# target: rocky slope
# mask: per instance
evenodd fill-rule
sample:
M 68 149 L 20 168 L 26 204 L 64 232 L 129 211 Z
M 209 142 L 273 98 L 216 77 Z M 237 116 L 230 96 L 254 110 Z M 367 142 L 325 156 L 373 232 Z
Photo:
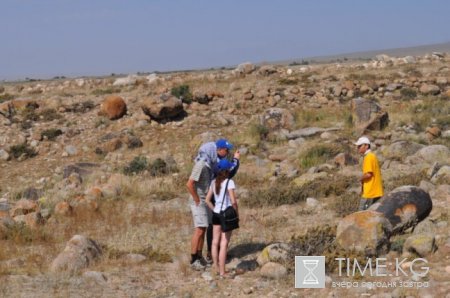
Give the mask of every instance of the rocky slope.
M 219 293 L 223 296 L 275 297 L 308 296 L 316 297 L 367 294 L 376 297 L 444 297 L 449 291 L 450 259 L 449 217 L 450 187 L 450 55 L 442 52 L 427 55 L 398 58 L 380 55 L 369 62 L 286 66 L 268 65 L 257 67 L 247 62 L 232 70 L 223 69 L 200 72 L 178 72 L 166 74 L 132 75 L 125 77 L 62 79 L 43 81 L 4 83 L 0 88 L 0 292 L 5 297 L 91 296 L 108 297 L 205 297 Z M 261 253 L 268 244 L 277 243 L 295 247 L 293 239 L 303 239 L 302 245 L 312 245 L 313 231 L 335 227 L 344 216 L 356 211 L 359 192 L 360 165 L 353 143 L 362 134 L 369 136 L 381 163 L 385 190 L 389 192 L 402 185 L 416 185 L 429 193 L 433 203 L 431 214 L 415 228 L 390 239 L 389 258 L 420 256 L 427 258 L 431 269 L 428 277 L 416 280 L 430 282 L 429 288 L 364 288 L 352 289 L 332 288 L 332 281 L 342 280 L 335 271 L 327 272 L 327 287 L 323 289 L 294 289 L 294 267 L 287 254 L 284 260 L 261 261 Z M 192 223 L 185 186 L 197 148 L 201 142 L 227 137 L 242 152 L 242 165 L 236 178 L 241 209 L 241 227 L 232 237 L 228 267 L 241 273 L 231 280 L 217 280 L 209 271 L 197 272 L 190 269 L 187 260 Z M 315 236 L 316 248 L 334 237 L 324 239 Z M 367 281 L 386 281 L 387 278 L 368 278 Z

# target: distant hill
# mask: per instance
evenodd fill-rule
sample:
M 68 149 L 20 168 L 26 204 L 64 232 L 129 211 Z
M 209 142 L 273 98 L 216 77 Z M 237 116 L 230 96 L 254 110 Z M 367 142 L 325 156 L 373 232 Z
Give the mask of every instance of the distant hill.
M 297 62 L 305 61 L 326 62 L 341 60 L 345 58 L 349 60 L 361 60 L 370 59 L 380 54 L 384 54 L 395 57 L 401 57 L 410 55 L 414 56 L 423 55 L 427 53 L 438 52 L 450 52 L 450 42 L 436 44 L 417 46 L 413 47 L 397 48 L 358 52 L 337 54 L 336 55 L 324 56 L 306 57 L 295 59 L 291 59 L 278 62 L 282 64 L 287 64 Z

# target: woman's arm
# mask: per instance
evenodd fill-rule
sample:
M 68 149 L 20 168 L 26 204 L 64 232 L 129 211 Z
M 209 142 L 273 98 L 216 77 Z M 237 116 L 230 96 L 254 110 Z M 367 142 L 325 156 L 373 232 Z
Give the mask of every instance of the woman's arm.
M 211 200 L 213 195 L 213 191 L 211 187 L 210 187 L 205 200 L 206 202 L 206 203 L 211 210 L 214 210 L 214 205 L 213 205 Z
M 238 207 L 236 195 L 234 189 L 228 189 L 229 194 L 231 201 L 231 203 L 233 207 L 236 211 L 238 214 Z

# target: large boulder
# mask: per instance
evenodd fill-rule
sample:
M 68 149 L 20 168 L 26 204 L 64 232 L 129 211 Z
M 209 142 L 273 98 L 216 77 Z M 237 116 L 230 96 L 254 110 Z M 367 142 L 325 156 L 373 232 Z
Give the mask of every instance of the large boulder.
M 425 95 L 436 95 L 440 93 L 440 90 L 439 86 L 435 85 L 427 84 L 423 84 L 420 88 L 420 92 Z
M 269 131 L 273 131 L 281 129 L 288 129 L 288 130 L 292 129 L 295 124 L 294 116 L 289 110 L 281 108 L 271 108 L 266 110 L 264 114 L 261 119 L 261 124 L 269 129 Z
M 261 269 L 260 274 L 265 277 L 273 279 L 279 279 L 284 278 L 287 274 L 287 269 L 282 265 L 278 263 L 272 262 L 267 262 Z
M 432 209 L 432 202 L 429 194 L 425 191 L 418 187 L 412 186 L 403 186 L 395 189 L 369 208 L 370 209 L 382 213 L 389 221 L 392 226 L 392 233 L 399 233 L 413 226 L 427 217 L 430 213 Z
M 63 252 L 60 253 L 52 263 L 50 267 L 50 271 L 53 272 L 67 271 L 70 273 L 75 273 L 84 268 L 86 268 L 93 263 L 96 259 L 100 257 L 102 253 L 100 246 L 93 240 L 81 235 L 74 235 L 68 242 Z
M 246 63 L 239 64 L 232 72 L 234 75 L 239 76 L 249 74 L 253 72 L 256 68 L 253 64 L 249 62 L 244 62 Z
M 357 129 L 361 131 L 361 133 L 367 130 L 381 130 L 385 128 L 388 124 L 389 118 L 387 112 L 382 110 L 381 106 L 374 101 L 366 99 L 360 97 L 352 100 L 352 115 L 354 123 Z
M 14 217 L 20 215 L 26 215 L 26 214 L 34 212 L 39 211 L 39 207 L 36 201 L 25 199 L 20 199 L 22 200 L 17 201 L 11 211 L 11 216 Z
M 34 230 L 41 226 L 44 222 L 44 220 L 40 212 L 30 212 L 32 213 L 27 213 L 29 214 L 15 216 L 13 219 L 15 223 L 23 224 L 29 228 Z
M 39 106 L 35 100 L 20 98 L 22 99 L 16 99 L 4 102 L 0 104 L 0 110 L 2 111 L 6 111 L 10 108 L 14 109 L 15 110 L 22 110 L 29 107 L 36 108 L 40 107 Z
M 402 159 L 414 154 L 419 150 L 425 147 L 426 146 L 418 143 L 408 141 L 400 140 L 401 141 L 396 141 L 389 145 L 384 147 L 381 152 L 386 158 L 393 159 Z
M 170 120 L 181 116 L 185 113 L 181 99 L 179 99 L 174 96 L 167 94 L 163 94 L 158 98 L 149 98 L 145 99 L 143 104 L 141 107 L 144 113 L 145 114 L 155 121 Z
M 441 167 L 440 166 L 439 170 L 435 173 L 431 179 L 431 183 L 432 182 L 436 184 L 450 184 L 450 166 L 445 165 Z
M 403 252 L 416 254 L 421 257 L 425 257 L 430 254 L 436 250 L 435 238 L 433 234 L 428 233 L 425 234 L 419 234 L 413 235 L 407 238 L 404 244 L 403 248 Z
M 421 162 L 425 162 L 430 164 L 434 164 L 436 162 L 443 164 L 447 164 L 450 159 L 450 151 L 448 147 L 444 145 L 430 145 L 432 146 L 427 146 L 423 148 L 418 151 L 413 155 L 407 158 L 407 161 L 412 164 L 416 164 Z
M 102 102 L 99 114 L 107 117 L 108 119 L 113 120 L 119 119 L 125 115 L 127 111 L 127 107 L 125 102 L 123 98 L 119 96 L 111 95 L 106 97 L 105 98 L 103 102 Z
M 257 263 L 261 266 L 269 262 L 276 262 L 283 263 L 283 264 L 288 260 L 290 247 L 288 244 L 284 243 L 274 243 L 265 247 L 258 257 L 257 259 Z
M 99 164 L 84 162 L 80 162 L 78 163 L 70 164 L 64 167 L 63 170 L 63 178 L 65 179 L 69 177 L 74 173 L 78 174 L 81 178 L 84 178 L 88 176 L 94 172 L 99 166 Z
M 353 213 L 347 216 L 340 221 L 337 228 L 336 243 L 342 248 L 348 250 L 354 250 L 371 256 L 386 252 L 389 244 L 389 238 L 391 234 L 392 228 L 391 224 L 382 213 L 370 210 L 366 210 Z

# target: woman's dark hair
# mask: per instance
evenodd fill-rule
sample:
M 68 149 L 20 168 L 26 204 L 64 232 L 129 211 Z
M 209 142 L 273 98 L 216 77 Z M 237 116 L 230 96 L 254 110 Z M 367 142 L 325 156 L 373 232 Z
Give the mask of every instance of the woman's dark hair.
M 229 170 L 220 170 L 217 175 L 215 182 L 215 190 L 216 194 L 218 194 L 220 193 L 221 183 L 226 179 L 229 177 Z

